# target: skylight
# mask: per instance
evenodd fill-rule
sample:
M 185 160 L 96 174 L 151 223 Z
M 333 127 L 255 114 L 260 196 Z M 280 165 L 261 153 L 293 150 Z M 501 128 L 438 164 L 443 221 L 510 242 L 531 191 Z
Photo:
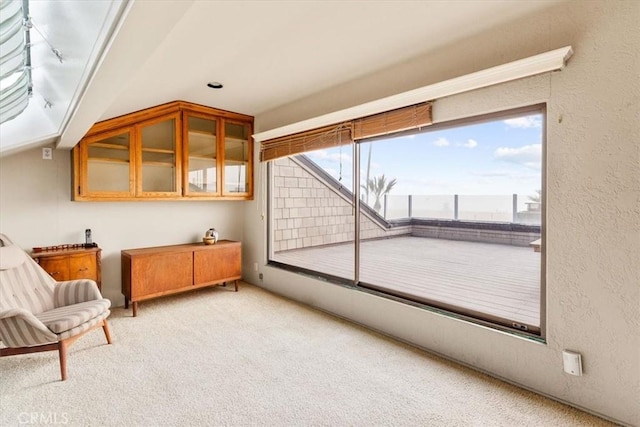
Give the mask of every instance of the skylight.
M 28 18 L 28 0 L 14 0 L 0 2 L 0 124 L 14 118 L 24 111 L 28 105 L 32 87 L 30 67 L 29 31 Z

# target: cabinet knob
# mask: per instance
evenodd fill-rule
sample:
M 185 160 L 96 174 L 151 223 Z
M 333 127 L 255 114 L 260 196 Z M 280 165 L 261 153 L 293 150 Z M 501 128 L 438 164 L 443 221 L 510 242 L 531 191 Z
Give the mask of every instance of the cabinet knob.
M 77 271 L 81 272 L 86 271 L 89 269 L 86 267 L 85 268 L 81 268 Z

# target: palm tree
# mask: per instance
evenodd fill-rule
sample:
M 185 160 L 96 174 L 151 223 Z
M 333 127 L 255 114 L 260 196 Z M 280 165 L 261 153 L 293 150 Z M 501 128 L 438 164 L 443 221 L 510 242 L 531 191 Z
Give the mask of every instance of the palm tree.
M 537 194 L 533 196 L 528 196 L 529 200 L 533 202 L 537 202 L 540 203 L 541 201 L 541 190 L 539 189 L 540 190 L 535 190 Z
M 368 159 L 367 163 L 366 176 L 366 182 L 368 183 L 370 179 L 371 158 L 372 154 L 372 149 L 373 143 L 369 143 Z M 369 193 L 367 190 L 366 195 L 365 203 L 369 204 Z
M 383 175 L 369 179 L 367 181 L 366 185 L 364 184 L 361 185 L 362 189 L 366 192 L 368 199 L 368 195 L 371 194 L 375 197 L 375 202 L 373 207 L 375 211 L 379 213 L 381 206 L 381 201 L 382 197 L 390 192 L 397 182 L 395 178 L 388 182 L 384 174 Z

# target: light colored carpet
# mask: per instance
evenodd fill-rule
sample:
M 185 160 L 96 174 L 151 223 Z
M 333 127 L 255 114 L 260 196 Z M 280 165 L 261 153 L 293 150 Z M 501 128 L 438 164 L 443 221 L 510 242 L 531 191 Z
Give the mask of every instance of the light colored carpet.
M 604 426 L 610 423 L 577 410 L 462 367 L 344 321 L 276 296 L 254 286 L 242 284 L 238 293 L 216 288 L 140 303 L 138 318 L 120 308 L 114 309 L 110 322 L 114 344 L 106 345 L 102 331 L 95 331 L 74 344 L 68 356 L 68 381 L 60 382 L 57 352 L 0 358 L 0 424 L 9 426 L 25 424 L 25 420 L 71 425 L 157 426 L 244 425 L 277 426 L 375 426 Z

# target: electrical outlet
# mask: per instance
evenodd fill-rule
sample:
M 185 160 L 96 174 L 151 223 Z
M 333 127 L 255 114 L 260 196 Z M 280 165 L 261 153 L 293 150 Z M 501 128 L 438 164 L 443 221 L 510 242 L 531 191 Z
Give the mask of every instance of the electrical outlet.
M 52 160 L 52 153 L 53 149 L 49 147 L 43 147 L 42 150 L 42 159 L 47 160 Z
M 259 273 L 259 280 L 261 280 L 262 282 L 263 278 L 263 273 Z
M 581 354 L 570 350 L 564 350 L 562 354 L 563 358 L 563 364 L 564 372 L 576 376 L 582 376 L 583 372 L 582 365 L 582 361 Z

